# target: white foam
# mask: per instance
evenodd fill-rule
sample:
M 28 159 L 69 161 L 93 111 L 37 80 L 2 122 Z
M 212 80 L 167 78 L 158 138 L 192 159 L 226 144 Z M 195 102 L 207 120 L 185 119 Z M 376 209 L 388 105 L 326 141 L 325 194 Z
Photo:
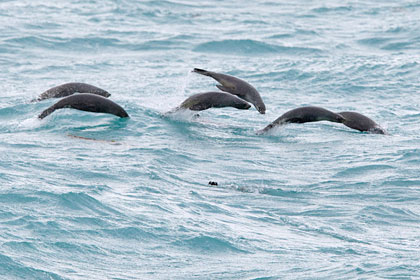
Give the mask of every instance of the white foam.
M 42 119 L 41 121 L 37 116 L 35 116 L 28 119 L 24 120 L 17 125 L 18 128 L 21 129 L 25 130 L 28 129 L 32 129 L 40 127 L 43 123 Z
M 195 111 L 192 111 L 188 109 L 184 109 L 178 107 L 163 114 L 163 116 L 167 117 L 174 120 L 181 121 L 191 121 L 197 119 L 198 115 L 199 114 Z

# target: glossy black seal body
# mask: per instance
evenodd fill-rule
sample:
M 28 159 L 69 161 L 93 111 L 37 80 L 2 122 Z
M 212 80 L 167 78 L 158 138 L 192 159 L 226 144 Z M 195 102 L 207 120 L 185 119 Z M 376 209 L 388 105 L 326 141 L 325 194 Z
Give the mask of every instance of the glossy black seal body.
M 195 94 L 189 97 L 184 101 L 182 103 L 179 107 L 181 108 L 188 109 L 195 111 L 199 111 L 204 110 L 211 108 L 215 108 L 232 107 L 239 109 L 243 109 L 245 110 L 251 107 L 247 102 L 231 94 L 223 92 L 206 92 L 204 93 Z
M 339 112 L 338 114 L 342 115 L 345 119 L 346 120 L 342 123 L 346 126 L 350 128 L 358 130 L 364 132 L 364 131 L 376 134 L 387 134 L 387 133 L 384 129 L 371 119 L 366 116 L 356 112 L 351 112 L 345 111 L 347 112 Z
M 228 92 L 239 97 L 240 98 L 252 103 L 255 107 L 261 114 L 265 114 L 266 108 L 264 103 L 259 93 L 253 86 L 246 82 L 238 78 L 229 75 L 218 73 L 196 68 L 194 68 L 193 72 L 203 75 L 211 77 L 220 83 L 220 85 L 216 85 L 219 89 L 225 92 Z
M 41 120 L 56 110 L 64 108 L 71 108 L 84 111 L 99 113 L 106 113 L 115 115 L 119 117 L 124 118 L 129 117 L 126 111 L 120 106 L 112 101 L 108 99 L 98 95 L 85 93 L 86 94 L 78 94 L 69 96 L 62 99 L 55 104 L 48 108 L 44 111 L 38 116 Z
M 89 84 L 83 83 L 67 83 L 49 89 L 41 94 L 37 99 L 31 101 L 40 101 L 45 99 L 54 98 L 59 98 L 69 96 L 75 93 L 90 93 L 98 95 L 105 97 L 109 97 L 111 94 L 104 90 L 95 86 Z
M 339 114 L 333 112 L 321 107 L 311 106 L 301 107 L 289 111 L 285 113 L 278 118 L 262 130 L 259 133 L 263 133 L 267 131 L 276 126 L 289 123 L 301 123 L 321 121 L 329 121 L 333 122 L 342 123 L 345 121 L 345 118 Z

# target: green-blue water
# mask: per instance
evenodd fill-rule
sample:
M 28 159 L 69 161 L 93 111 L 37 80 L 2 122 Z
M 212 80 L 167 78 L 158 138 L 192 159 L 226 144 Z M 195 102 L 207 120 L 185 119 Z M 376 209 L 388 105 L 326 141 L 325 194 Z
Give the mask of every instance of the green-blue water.
M 352 279 L 356 278 L 415 279 L 420 275 L 420 3 L 416 1 L 282 1 L 140 1 L 126 0 L 58 1 L 0 1 L 0 279 Z M 267 108 L 266 115 L 259 114 L 254 107 L 246 111 L 229 108 L 202 111 L 199 119 L 183 113 L 170 118 L 161 116 L 192 94 L 216 90 L 214 80 L 190 72 L 196 67 L 241 77 L 259 90 Z M 107 90 L 112 94 L 110 98 L 125 108 L 132 118 L 124 121 L 112 115 L 95 114 L 68 109 L 59 110 L 40 122 L 35 116 L 57 101 L 28 102 L 47 89 L 66 82 L 86 82 Z M 389 136 L 361 133 L 339 124 L 326 122 L 288 125 L 267 136 L 255 135 L 257 131 L 288 110 L 305 105 L 321 106 L 334 111 L 352 110 L 367 115 L 389 131 Z M 208 185 L 209 180 L 218 182 L 217 186 Z

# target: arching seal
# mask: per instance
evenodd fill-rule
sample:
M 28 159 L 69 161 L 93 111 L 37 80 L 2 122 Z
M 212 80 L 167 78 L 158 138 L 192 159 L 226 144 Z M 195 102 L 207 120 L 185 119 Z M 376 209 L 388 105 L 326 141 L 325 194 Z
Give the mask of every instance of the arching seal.
M 223 92 L 206 92 L 192 95 L 182 102 L 179 108 L 188 109 L 195 111 L 200 111 L 205 110 L 210 108 L 214 108 L 233 107 L 239 109 L 243 109 L 245 110 L 251 107 L 247 102 L 231 94 Z
M 346 120 L 342 123 L 346 126 L 350 128 L 358 130 L 363 132 L 364 131 L 376 134 L 387 134 L 387 132 L 375 122 L 371 119 L 366 116 L 356 112 L 351 112 L 345 111 L 347 112 L 339 112 L 338 114 L 342 115 L 345 119 Z
M 37 118 L 43 119 L 44 118 L 56 110 L 64 108 L 71 108 L 84 111 L 99 113 L 107 113 L 115 115 L 124 118 L 129 117 L 126 111 L 122 107 L 110 100 L 101 96 L 93 94 L 86 93 L 82 94 L 78 94 L 69 96 L 62 99 L 55 104 L 43 111 Z
M 258 131 L 258 135 L 264 133 L 276 126 L 285 124 L 290 123 L 301 123 L 321 121 L 329 121 L 333 122 L 342 123 L 345 121 L 345 118 L 339 114 L 320 107 L 312 106 L 308 106 L 306 107 L 301 107 L 293 109 L 285 113 L 263 129 Z
M 259 93 L 253 86 L 246 82 L 238 78 L 229 75 L 217 73 L 201 69 L 195 68 L 194 67 L 193 72 L 207 76 L 211 77 L 220 83 L 222 85 L 216 85 L 219 89 L 225 92 L 228 92 L 237 96 L 240 98 L 252 103 L 255 107 L 261 114 L 265 114 L 266 108 L 264 103 Z
M 84 83 L 67 83 L 49 89 L 41 94 L 38 98 L 32 100 L 32 102 L 44 100 L 44 99 L 55 98 L 65 97 L 71 95 L 75 93 L 90 93 L 99 95 L 105 97 L 109 97 L 111 94 L 104 90 L 95 86 Z

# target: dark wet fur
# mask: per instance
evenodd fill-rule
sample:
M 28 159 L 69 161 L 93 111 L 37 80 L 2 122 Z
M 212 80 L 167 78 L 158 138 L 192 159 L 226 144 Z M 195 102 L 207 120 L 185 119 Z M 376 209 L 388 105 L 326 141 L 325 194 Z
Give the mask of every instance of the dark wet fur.
M 293 109 L 285 113 L 278 118 L 259 132 L 260 134 L 266 132 L 276 126 L 289 123 L 301 123 L 321 121 L 329 121 L 333 122 L 342 123 L 345 121 L 344 117 L 339 114 L 333 112 L 323 108 L 314 106 L 308 106 L 306 107 L 301 107 Z
M 207 92 L 205 93 L 201 93 L 193 95 L 188 98 L 178 107 L 188 109 L 195 111 L 199 111 L 204 110 L 211 108 L 215 108 L 232 107 L 239 109 L 243 109 L 245 110 L 251 107 L 247 102 L 235 96 L 228 93 L 220 92 Z
M 89 84 L 83 83 L 67 83 L 49 89 L 41 94 L 38 98 L 32 100 L 32 102 L 39 101 L 51 98 L 59 98 L 69 96 L 75 93 L 90 93 L 98 95 L 105 97 L 109 97 L 111 94 L 104 90 L 95 86 Z
M 193 72 L 203 75 L 211 77 L 220 83 L 220 85 L 215 85 L 222 91 L 230 93 L 237 96 L 242 99 L 252 103 L 261 114 L 265 114 L 266 108 L 264 102 L 263 102 L 259 93 L 253 86 L 246 82 L 238 78 L 228 75 L 209 71 L 202 69 L 194 68 Z
M 107 113 L 115 115 L 122 118 L 130 117 L 127 113 L 122 107 L 110 100 L 101 96 L 93 94 L 79 94 L 66 97 L 62 99 L 55 104 L 43 111 L 37 118 L 43 119 L 44 118 L 56 110 L 64 108 L 71 108 L 84 111 L 99 113 Z
M 371 119 L 359 113 L 355 112 L 339 112 L 338 114 L 342 115 L 345 119 L 346 120 L 342 123 L 346 126 L 350 128 L 358 130 L 364 132 L 368 132 L 376 134 L 387 134 L 387 132 L 375 122 Z

